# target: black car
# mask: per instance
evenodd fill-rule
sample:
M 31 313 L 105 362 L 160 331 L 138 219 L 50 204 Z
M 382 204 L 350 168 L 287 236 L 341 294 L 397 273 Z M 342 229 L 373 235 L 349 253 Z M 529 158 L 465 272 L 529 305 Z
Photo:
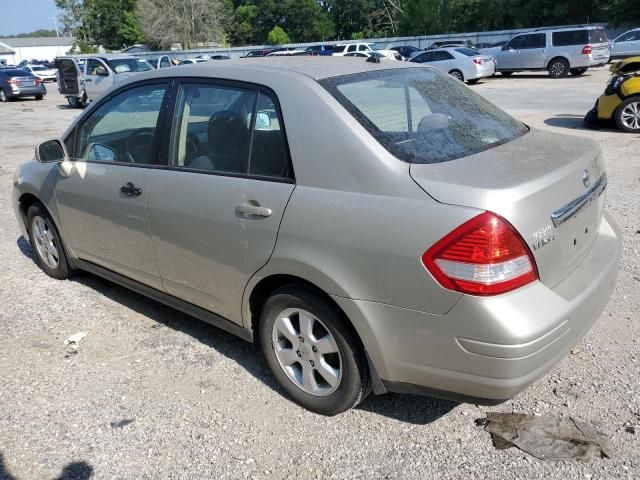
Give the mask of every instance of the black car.
M 407 59 L 415 52 L 419 50 L 419 49 L 413 46 L 396 46 L 398 47 L 393 47 L 389 50 L 393 50 L 398 52 L 403 58 Z
M 0 101 L 5 102 L 15 98 L 28 97 L 32 96 L 37 100 L 42 100 L 47 92 L 46 88 L 40 79 L 31 73 L 21 69 L 11 68 L 0 69 Z

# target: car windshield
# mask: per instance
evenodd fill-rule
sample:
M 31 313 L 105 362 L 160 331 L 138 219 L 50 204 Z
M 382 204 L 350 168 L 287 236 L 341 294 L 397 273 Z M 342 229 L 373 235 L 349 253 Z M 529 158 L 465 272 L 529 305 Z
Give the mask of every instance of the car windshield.
M 319 82 L 389 151 L 399 159 L 412 163 L 438 163 L 463 157 L 509 142 L 529 132 L 527 127 L 458 81 L 438 71 L 424 68 L 403 68 L 399 69 L 388 69 L 330 78 Z
M 153 68 L 146 60 L 142 59 L 112 59 L 108 61 L 110 68 L 116 73 L 142 72 L 146 71 L 153 70 Z

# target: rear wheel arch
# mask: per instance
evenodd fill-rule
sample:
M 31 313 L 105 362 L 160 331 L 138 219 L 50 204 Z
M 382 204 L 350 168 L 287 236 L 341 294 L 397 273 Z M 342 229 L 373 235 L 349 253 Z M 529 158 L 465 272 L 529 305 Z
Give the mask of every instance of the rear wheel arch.
M 276 291 L 286 286 L 291 286 L 303 288 L 312 292 L 319 296 L 339 314 L 349 326 L 351 331 L 362 345 L 361 339 L 352 323 L 345 313 L 333 299 L 324 290 L 313 283 L 301 277 L 288 274 L 274 274 L 260 280 L 252 289 L 249 298 L 248 302 L 251 325 L 250 326 L 254 333 L 258 334 L 260 320 L 262 309 L 267 299 Z
M 562 55 L 558 55 L 550 59 L 547 63 L 546 69 L 549 71 L 551 76 L 553 76 L 551 72 L 552 65 L 557 62 L 561 61 L 565 64 L 565 68 L 563 72 L 560 76 L 554 78 L 566 77 L 569 73 L 570 68 L 571 70 L 571 64 L 568 58 Z

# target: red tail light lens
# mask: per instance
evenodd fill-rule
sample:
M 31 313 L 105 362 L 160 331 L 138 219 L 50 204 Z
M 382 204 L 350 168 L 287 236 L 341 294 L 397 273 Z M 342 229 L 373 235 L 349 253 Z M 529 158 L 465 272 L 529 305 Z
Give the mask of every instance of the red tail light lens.
M 39 85 L 42 84 L 42 79 L 38 78 L 36 78 L 35 81 L 35 85 Z
M 422 263 L 440 284 L 446 288 L 468 294 L 484 296 L 502 294 L 523 286 L 537 279 L 538 275 L 534 260 L 529 249 L 520 235 L 509 222 L 494 213 L 484 212 L 461 225 L 443 238 L 423 254 Z
M 15 85 L 19 85 L 20 83 L 20 81 L 12 78 L 12 79 L 7 80 L 7 83 L 10 84 Z
M 476 65 L 481 65 L 483 63 L 481 59 L 474 58 L 473 60 L 472 58 L 473 63 L 478 64 Z
M 592 46 L 590 45 L 585 45 L 582 50 L 582 54 L 585 55 L 592 54 Z

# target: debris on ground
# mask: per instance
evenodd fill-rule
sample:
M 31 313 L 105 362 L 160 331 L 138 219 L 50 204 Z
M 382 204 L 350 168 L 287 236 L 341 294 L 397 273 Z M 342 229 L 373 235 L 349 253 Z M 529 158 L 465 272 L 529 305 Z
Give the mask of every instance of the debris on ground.
M 119 421 L 110 422 L 110 426 L 115 429 L 120 428 L 122 428 L 134 422 L 134 420 L 132 419 L 123 419 Z
M 64 345 L 69 347 L 75 350 L 77 350 L 79 346 L 79 344 L 87 335 L 87 333 L 82 331 L 74 334 L 69 337 L 65 340 Z
M 587 461 L 612 457 L 612 447 L 607 437 L 592 425 L 567 417 L 536 416 L 525 414 L 510 413 L 488 412 L 486 418 L 480 418 L 476 420 L 476 426 L 482 426 L 492 437 L 495 449 L 505 449 L 515 447 L 541 460 L 578 460 Z
M 626 433 L 635 434 L 637 430 L 636 426 L 628 423 L 626 423 L 624 429 Z

